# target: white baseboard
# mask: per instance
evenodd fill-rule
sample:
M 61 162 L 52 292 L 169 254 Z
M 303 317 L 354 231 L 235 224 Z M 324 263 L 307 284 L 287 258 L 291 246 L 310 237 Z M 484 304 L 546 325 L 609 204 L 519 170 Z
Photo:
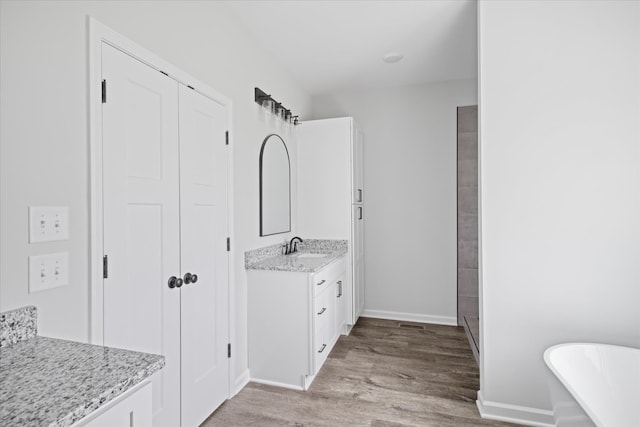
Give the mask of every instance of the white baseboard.
M 241 375 L 236 378 L 234 386 L 233 395 L 231 396 L 234 396 L 238 394 L 250 381 L 250 373 L 249 369 L 246 369 Z
M 365 317 L 382 319 L 404 321 L 408 321 L 422 323 L 436 324 L 453 326 L 457 326 L 457 317 L 445 316 L 429 315 L 409 313 L 364 309 L 360 317 Z
M 285 388 L 293 390 L 303 391 L 305 389 L 301 386 L 297 386 L 289 384 L 277 382 L 276 381 L 264 380 L 255 378 L 251 378 L 250 381 L 256 383 Z
M 482 418 L 519 424 L 538 427 L 555 427 L 555 421 L 552 411 L 515 405 L 506 404 L 484 400 L 481 392 L 478 390 L 478 398 L 476 402 L 479 411 Z

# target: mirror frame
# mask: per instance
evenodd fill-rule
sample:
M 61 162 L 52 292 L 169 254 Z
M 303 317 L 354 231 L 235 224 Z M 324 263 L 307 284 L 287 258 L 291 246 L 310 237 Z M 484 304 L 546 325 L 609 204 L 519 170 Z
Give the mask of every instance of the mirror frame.
M 287 233 L 291 231 L 291 165 L 289 152 L 286 144 L 282 137 L 274 133 L 268 135 L 263 141 L 260 151 L 259 162 L 259 230 L 260 237 L 269 236 L 279 234 Z M 263 174 L 264 170 L 263 165 L 263 156 L 265 147 L 270 138 L 277 137 L 284 147 L 287 155 L 288 169 L 288 188 L 289 214 L 288 229 L 267 234 L 264 234 L 263 196 Z

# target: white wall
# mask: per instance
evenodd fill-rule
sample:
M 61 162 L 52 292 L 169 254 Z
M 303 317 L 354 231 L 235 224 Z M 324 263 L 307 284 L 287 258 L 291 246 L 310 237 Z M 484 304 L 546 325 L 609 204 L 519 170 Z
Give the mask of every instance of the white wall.
M 532 409 L 550 410 L 542 352 L 553 344 L 570 341 L 593 341 L 640 347 L 640 2 L 538 1 L 499 2 L 483 1 L 479 7 L 480 66 L 481 256 L 481 395 L 487 415 L 504 414 L 505 405 L 515 405 L 513 415 L 532 420 L 536 415 Z
M 235 229 L 232 234 L 235 259 L 236 337 L 236 376 L 246 371 L 246 279 L 243 261 L 244 250 L 280 242 L 283 235 L 259 239 L 258 208 L 258 162 L 260 146 L 267 133 L 280 132 L 289 144 L 295 160 L 295 145 L 286 130 L 264 114 L 253 100 L 254 85 L 267 91 L 304 118 L 310 111 L 310 98 L 275 61 L 241 30 L 223 6 L 215 3 L 194 1 L 86 2 L 75 1 L 11 2 L 0 3 L 0 20 L 1 162 L 1 236 L 0 312 L 32 303 L 39 309 L 39 332 L 43 335 L 84 341 L 88 339 L 89 294 L 88 153 L 88 56 L 87 13 L 232 99 L 234 120 L 232 134 L 234 155 Z M 65 205 L 70 207 L 71 227 L 69 242 L 28 244 L 27 211 L 29 205 Z M 70 286 L 28 295 L 27 259 L 30 254 L 70 251 Z
M 365 315 L 371 315 L 456 324 L 456 106 L 477 104 L 477 91 L 475 79 L 455 81 L 364 92 L 343 92 L 313 97 L 313 117 L 317 119 L 352 115 L 364 132 L 365 214 Z

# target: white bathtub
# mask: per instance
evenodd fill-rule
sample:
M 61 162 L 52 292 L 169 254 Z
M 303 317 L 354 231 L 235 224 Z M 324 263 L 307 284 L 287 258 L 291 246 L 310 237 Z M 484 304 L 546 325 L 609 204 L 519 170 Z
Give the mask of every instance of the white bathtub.
M 544 361 L 566 390 L 562 388 L 554 378 L 550 378 L 550 386 L 557 426 L 636 427 L 640 427 L 640 349 L 601 344 L 570 343 L 553 346 L 547 349 L 544 354 Z

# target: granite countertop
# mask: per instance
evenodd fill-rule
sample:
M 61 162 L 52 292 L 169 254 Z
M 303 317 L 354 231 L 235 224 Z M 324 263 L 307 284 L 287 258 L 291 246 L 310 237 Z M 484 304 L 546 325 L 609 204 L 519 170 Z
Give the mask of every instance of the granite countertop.
M 281 254 L 282 244 L 273 245 L 251 251 L 245 252 L 245 268 L 248 270 L 260 270 L 279 271 L 312 273 L 317 271 L 343 256 L 347 253 L 347 240 L 306 240 L 298 246 L 298 250 L 295 254 L 285 255 Z M 326 256 L 318 257 L 304 257 L 305 254 L 323 254 Z
M 17 426 L 42 426 L 59 427 L 71 425 L 144 380 L 164 366 L 165 360 L 162 356 L 44 337 L 36 336 L 0 348 L 0 425 L 4 427 Z

